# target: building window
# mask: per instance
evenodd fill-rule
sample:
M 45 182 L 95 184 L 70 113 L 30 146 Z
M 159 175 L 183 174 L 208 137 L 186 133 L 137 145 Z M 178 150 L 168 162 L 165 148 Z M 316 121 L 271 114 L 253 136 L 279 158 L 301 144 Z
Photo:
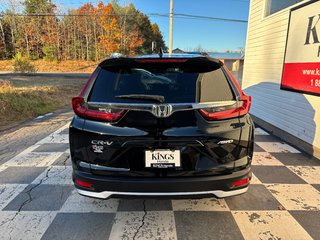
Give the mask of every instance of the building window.
M 279 11 L 297 3 L 302 1 L 304 0 L 267 0 L 265 1 L 266 5 L 265 16 L 268 16 Z

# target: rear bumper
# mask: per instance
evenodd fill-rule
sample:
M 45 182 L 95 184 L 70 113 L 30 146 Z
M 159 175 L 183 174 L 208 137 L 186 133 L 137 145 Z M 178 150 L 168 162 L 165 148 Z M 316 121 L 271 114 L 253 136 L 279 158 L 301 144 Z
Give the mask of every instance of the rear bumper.
M 73 179 L 75 182 L 75 179 L 91 183 L 93 187 L 87 188 L 75 185 L 79 193 L 86 196 L 105 199 L 114 196 L 166 196 L 170 197 L 179 196 L 184 196 L 188 197 L 193 196 L 210 195 L 221 198 L 237 195 L 246 192 L 248 188 L 248 184 L 237 187 L 233 187 L 233 182 L 248 178 L 251 179 L 251 170 L 249 166 L 248 168 L 225 175 L 202 177 L 185 177 L 151 178 L 117 177 L 100 176 L 78 170 L 74 170 L 73 175 Z
M 85 196 L 96 198 L 106 199 L 111 197 L 112 196 L 135 196 L 139 197 L 146 196 L 150 197 L 151 196 L 156 196 L 154 197 L 163 196 L 167 197 L 174 196 L 172 197 L 179 196 L 187 197 L 190 196 L 214 196 L 218 198 L 223 198 L 231 196 L 238 195 L 244 193 L 248 190 L 248 185 L 247 187 L 235 190 L 228 191 L 216 190 L 211 191 L 191 192 L 112 192 L 112 191 L 94 192 L 85 190 L 77 189 L 78 193 Z

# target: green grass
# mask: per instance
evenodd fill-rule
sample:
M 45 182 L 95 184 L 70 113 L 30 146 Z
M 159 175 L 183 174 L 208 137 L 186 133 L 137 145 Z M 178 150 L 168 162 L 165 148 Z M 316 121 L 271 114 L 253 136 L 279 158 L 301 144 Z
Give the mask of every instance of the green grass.
M 9 115 L 13 115 L 11 121 L 15 118 L 19 120 L 25 117 L 30 117 L 52 111 L 60 105 L 55 101 L 51 101 L 43 96 L 39 95 L 40 91 L 36 93 L 31 91 L 29 92 L 18 92 L 12 91 L 14 92 L 9 92 L 0 94 L 1 110 L 8 113 Z M 8 115 L 1 114 L 0 121 L 8 118 Z
M 0 126 L 5 126 L 9 124 L 28 119 L 51 112 L 69 105 L 71 107 L 71 98 L 79 93 L 86 79 L 66 78 L 49 78 L 51 79 L 40 77 L 31 76 L 29 77 L 13 77 L 8 80 L 0 82 Z

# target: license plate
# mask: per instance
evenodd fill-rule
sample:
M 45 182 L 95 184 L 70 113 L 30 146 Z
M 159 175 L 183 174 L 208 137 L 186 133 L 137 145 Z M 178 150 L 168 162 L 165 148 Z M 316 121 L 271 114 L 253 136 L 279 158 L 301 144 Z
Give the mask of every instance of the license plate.
M 172 168 L 179 167 L 181 166 L 180 159 L 180 150 L 167 150 L 159 149 L 161 150 L 145 151 L 145 166 L 151 168 Z

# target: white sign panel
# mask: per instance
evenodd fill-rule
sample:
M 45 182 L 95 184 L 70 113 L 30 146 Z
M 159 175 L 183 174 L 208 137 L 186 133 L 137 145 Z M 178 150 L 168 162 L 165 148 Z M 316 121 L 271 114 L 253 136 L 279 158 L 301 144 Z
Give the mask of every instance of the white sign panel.
M 285 59 L 283 69 L 281 88 L 283 89 L 318 95 L 320 95 L 320 1 L 312 1 L 291 10 L 289 24 L 287 41 Z

